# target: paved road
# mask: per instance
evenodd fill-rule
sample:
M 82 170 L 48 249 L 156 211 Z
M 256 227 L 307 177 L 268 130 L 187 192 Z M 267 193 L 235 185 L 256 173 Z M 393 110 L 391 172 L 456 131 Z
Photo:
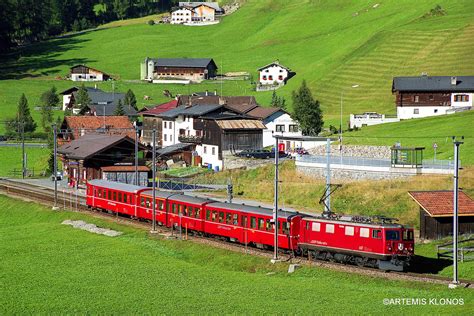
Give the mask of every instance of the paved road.
M 32 147 L 43 148 L 47 148 L 49 144 L 45 143 L 25 143 L 25 147 Z M 23 145 L 20 143 L 14 143 L 0 142 L 0 147 L 20 147 Z

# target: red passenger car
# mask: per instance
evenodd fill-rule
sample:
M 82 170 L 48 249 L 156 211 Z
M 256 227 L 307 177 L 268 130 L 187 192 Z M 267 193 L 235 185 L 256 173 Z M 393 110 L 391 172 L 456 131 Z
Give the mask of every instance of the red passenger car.
M 392 270 L 403 271 L 414 252 L 414 231 L 401 225 L 388 222 L 379 222 L 367 218 L 346 216 L 329 218 L 317 217 L 304 217 L 301 222 L 299 245 L 304 254 L 308 254 L 316 259 L 331 260 L 346 263 L 354 263 L 360 265 L 375 267 L 385 270 Z

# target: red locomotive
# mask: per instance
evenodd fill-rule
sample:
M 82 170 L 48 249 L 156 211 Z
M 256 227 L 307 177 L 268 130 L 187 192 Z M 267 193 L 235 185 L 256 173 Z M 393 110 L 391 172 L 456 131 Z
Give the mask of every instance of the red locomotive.
M 278 218 L 278 237 L 279 247 L 283 250 L 297 254 L 308 255 L 313 258 L 375 267 L 386 270 L 403 270 L 414 253 L 414 245 L 413 230 L 391 222 L 387 218 L 372 219 L 361 217 L 337 216 L 317 216 L 280 210 Z M 229 241 L 269 249 L 273 248 L 274 228 L 272 209 L 233 203 L 222 203 L 214 200 L 191 196 L 180 193 L 157 191 L 155 193 L 155 219 L 158 224 L 168 227 L 180 227 L 197 234 L 222 238 Z M 91 180 L 87 185 L 87 205 L 92 208 L 102 209 L 137 218 L 152 220 L 153 191 L 149 188 L 102 180 Z

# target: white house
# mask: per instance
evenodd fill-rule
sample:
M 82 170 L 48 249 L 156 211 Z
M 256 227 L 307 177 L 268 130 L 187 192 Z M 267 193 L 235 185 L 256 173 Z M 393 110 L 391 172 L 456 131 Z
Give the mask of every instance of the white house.
M 99 70 L 83 65 L 77 65 L 70 68 L 70 72 L 69 76 L 72 81 L 105 81 L 111 78 L 109 75 Z
M 433 76 L 423 75 L 418 77 L 396 77 L 393 79 L 392 92 L 396 97 L 397 115 L 399 119 L 408 119 L 449 114 L 472 109 L 474 92 L 474 76 Z
M 171 17 L 170 24 L 197 24 L 205 22 L 214 22 L 217 14 L 222 14 L 223 10 L 219 6 L 217 2 L 179 2 L 179 7 L 173 9 L 171 13 Z
M 376 125 L 381 124 L 394 122 L 398 122 L 401 120 L 397 116 L 393 115 L 393 116 L 389 115 L 381 114 L 374 112 L 366 112 L 362 114 L 350 114 L 350 122 L 349 127 L 353 129 L 356 128 L 360 128 L 366 126 Z
M 258 69 L 259 73 L 259 85 L 256 90 L 262 89 L 260 90 L 268 90 L 269 87 L 277 88 L 285 84 L 286 82 L 293 74 L 290 69 L 280 64 L 279 65 L 279 61 L 275 61 L 271 63 Z
M 182 7 L 174 10 L 171 14 L 171 18 L 170 23 L 173 24 L 182 24 L 191 22 L 194 13 L 193 9 L 192 9 L 188 7 Z

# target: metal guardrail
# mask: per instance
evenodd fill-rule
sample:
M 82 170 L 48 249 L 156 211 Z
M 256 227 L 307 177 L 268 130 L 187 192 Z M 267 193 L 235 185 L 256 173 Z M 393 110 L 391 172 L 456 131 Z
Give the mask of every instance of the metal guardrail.
M 454 253 L 452 245 L 452 242 L 443 244 L 437 246 L 437 255 L 438 259 L 443 258 L 454 259 Z M 462 262 L 472 260 L 474 260 L 474 247 L 469 246 L 465 247 L 460 246 L 458 249 L 458 255 L 457 253 L 458 259 Z M 469 242 L 474 242 L 474 238 L 468 238 L 458 242 L 458 245 Z
M 346 156 L 330 155 L 330 163 L 334 165 L 366 166 L 373 167 L 391 167 L 392 165 L 390 159 L 381 159 L 362 157 L 350 157 Z M 454 169 L 454 162 L 450 160 L 423 160 L 422 167 L 428 169 Z M 296 161 L 310 163 L 327 164 L 327 156 L 306 155 L 296 157 Z
M 187 183 L 183 180 L 165 180 L 159 179 L 158 182 L 158 188 L 161 189 L 169 190 L 173 191 L 194 190 L 218 190 L 225 189 L 226 185 L 199 184 L 193 183 Z

